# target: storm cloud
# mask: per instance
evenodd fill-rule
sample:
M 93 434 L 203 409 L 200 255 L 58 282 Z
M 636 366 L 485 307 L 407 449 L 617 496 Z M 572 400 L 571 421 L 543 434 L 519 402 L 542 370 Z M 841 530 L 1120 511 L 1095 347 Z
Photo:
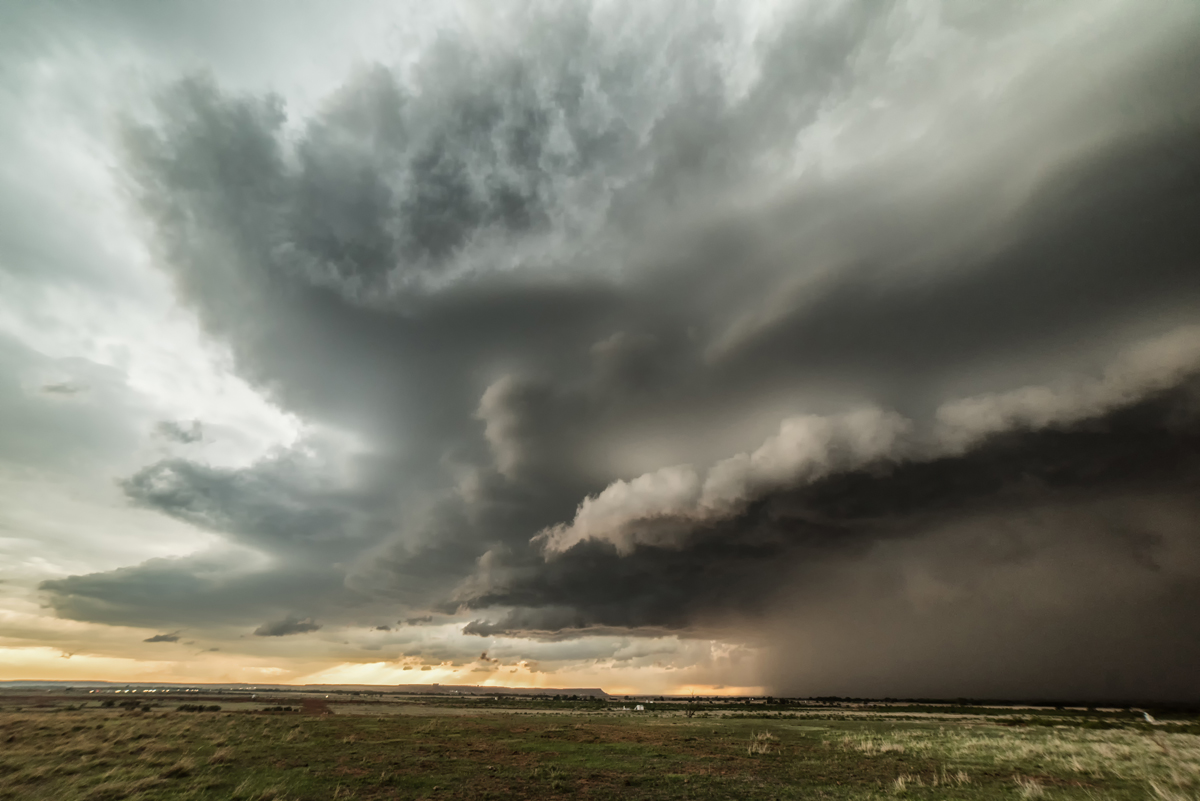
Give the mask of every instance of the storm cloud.
M 42 593 L 59 616 L 118 625 L 234 627 L 264 637 L 377 625 L 377 620 L 459 619 L 466 634 L 544 642 L 612 636 L 711 638 L 763 648 L 765 686 L 791 694 L 1178 697 L 1193 693 L 1200 587 L 1195 491 L 1200 474 L 1200 175 L 1197 10 L 1181 4 L 1050 5 L 789 3 L 752 13 L 734 5 L 513 4 L 440 29 L 402 59 L 360 66 L 318 103 L 296 113 L 279 93 L 243 91 L 202 70 L 159 85 L 152 105 L 123 115 L 118 163 L 158 267 L 239 376 L 306 424 L 305 435 L 242 466 L 216 466 L 185 450 L 156 455 L 120 481 L 127 501 L 217 537 L 207 550 L 43 582 Z M 165 421 L 153 429 L 167 445 L 198 447 L 214 435 L 208 425 Z

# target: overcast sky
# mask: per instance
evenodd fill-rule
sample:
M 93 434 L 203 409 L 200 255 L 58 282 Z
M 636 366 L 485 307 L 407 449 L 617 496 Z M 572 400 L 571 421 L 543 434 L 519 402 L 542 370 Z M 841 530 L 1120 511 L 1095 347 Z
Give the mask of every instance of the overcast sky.
M 1059 0 L 1055 2 L 251 2 L 5 2 L 0 10 L 0 679 L 448 683 L 602 687 L 612 692 L 766 692 L 798 695 L 1196 699 L 1200 622 L 1200 6 L 1188 0 Z

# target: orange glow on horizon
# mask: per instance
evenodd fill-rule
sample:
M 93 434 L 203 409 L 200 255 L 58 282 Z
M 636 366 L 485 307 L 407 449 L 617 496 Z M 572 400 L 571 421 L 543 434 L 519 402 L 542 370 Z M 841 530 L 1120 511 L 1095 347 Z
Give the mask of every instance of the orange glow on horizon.
M 520 689 L 600 689 L 611 695 L 696 695 L 708 696 L 763 695 L 763 687 L 677 682 L 679 671 L 668 668 L 621 668 L 591 664 L 549 672 L 534 671 L 523 665 L 484 670 L 476 664 L 404 670 L 404 666 L 386 662 L 368 663 L 310 664 L 289 668 L 235 654 L 207 654 L 189 661 L 152 661 L 122 657 L 67 653 L 54 647 L 37 646 L 29 647 L 0 647 L 0 681 L 103 681 L 117 683 L 165 683 L 188 684 L 257 683 L 299 686 L 317 684 L 371 685 L 380 686 L 441 684 Z

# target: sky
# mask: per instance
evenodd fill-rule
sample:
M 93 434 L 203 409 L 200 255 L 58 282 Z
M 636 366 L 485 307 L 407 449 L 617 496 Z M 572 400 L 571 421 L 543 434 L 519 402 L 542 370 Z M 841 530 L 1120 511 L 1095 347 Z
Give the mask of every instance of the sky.
M 614 693 L 770 693 L 774 695 L 1197 700 L 1200 615 L 1200 6 L 1188 0 L 643 2 L 412 2 L 0 1 L 0 679 L 287 683 L 442 683 L 601 688 Z

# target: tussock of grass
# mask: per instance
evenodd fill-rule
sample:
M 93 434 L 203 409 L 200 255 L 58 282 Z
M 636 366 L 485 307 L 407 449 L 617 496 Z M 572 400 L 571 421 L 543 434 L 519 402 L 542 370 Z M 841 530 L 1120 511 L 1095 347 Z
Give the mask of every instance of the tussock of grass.
M 1019 776 L 1014 779 L 1022 798 L 1029 799 L 1040 798 L 1044 793 L 1044 787 L 1037 779 L 1028 777 Z
M 169 742 L 151 742 L 138 749 L 144 754 L 149 756 L 175 753 L 180 750 L 177 744 Z
M 232 761 L 235 753 L 233 749 L 228 747 L 219 748 L 219 749 L 209 756 L 207 762 L 211 765 L 224 764 Z
M 957 770 L 952 774 L 948 772 L 943 768 L 942 777 L 942 784 L 948 786 L 952 784 L 956 786 L 962 786 L 970 783 L 970 777 L 964 770 Z
M 195 769 L 196 765 L 194 760 L 185 757 L 164 770 L 160 775 L 163 778 L 182 778 L 190 775 Z
M 149 791 L 162 783 L 157 779 L 149 778 L 134 780 L 112 781 L 105 782 L 95 786 L 83 796 L 84 801 L 116 801 L 136 796 Z
M 748 754 L 753 755 L 763 755 L 772 753 L 775 749 L 772 743 L 776 738 L 768 731 L 763 731 L 752 735 L 751 741 L 747 748 Z
M 869 736 L 857 739 L 849 737 L 843 738 L 843 747 L 854 749 L 869 755 L 893 752 L 901 754 L 905 752 L 905 746 L 900 743 L 888 741 L 881 738 Z
M 1156 782 L 1151 782 L 1150 786 L 1155 796 L 1162 801 L 1196 801 L 1196 796 L 1181 792 L 1180 790 L 1165 786 Z

